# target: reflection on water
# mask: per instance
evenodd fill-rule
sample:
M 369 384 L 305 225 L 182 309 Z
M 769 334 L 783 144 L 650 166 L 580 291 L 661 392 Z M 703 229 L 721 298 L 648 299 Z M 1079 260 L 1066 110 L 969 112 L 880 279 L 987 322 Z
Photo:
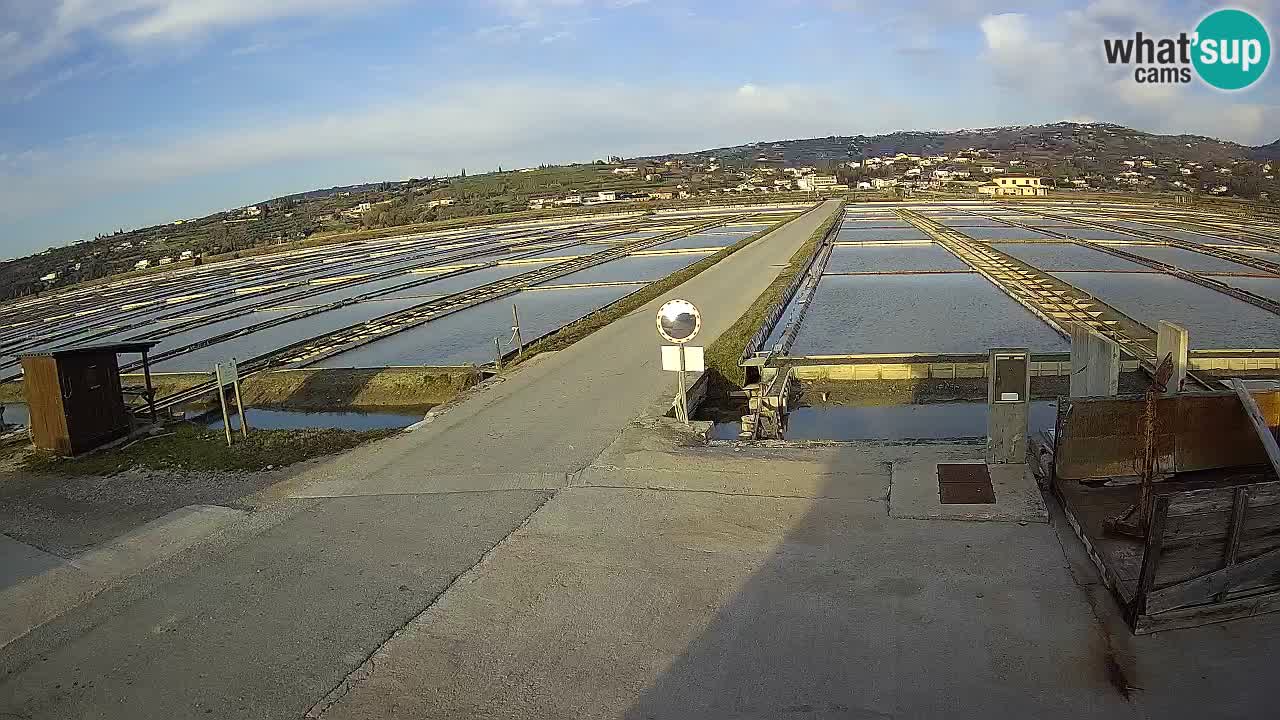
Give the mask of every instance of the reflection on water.
M 829 406 L 796 408 L 789 414 L 785 436 L 786 440 L 828 440 L 832 441 L 937 439 L 986 436 L 988 409 L 986 402 L 954 402 L 947 403 L 875 406 Z M 1056 421 L 1057 403 L 1053 400 L 1031 402 L 1029 424 L 1031 433 L 1054 427 Z M 714 439 L 736 440 L 740 429 L 740 421 L 716 423 L 709 436 Z
M 359 430 L 393 429 L 406 427 L 422 419 L 424 412 L 404 413 L 343 411 L 339 412 L 311 412 L 275 409 L 247 408 L 246 413 L 250 428 L 275 429 L 327 428 L 334 429 Z M 205 422 L 210 429 L 223 429 L 223 423 L 220 412 L 215 410 L 211 413 L 203 411 L 188 411 L 185 418 L 198 422 Z M 240 429 L 239 414 L 231 413 L 231 425 L 233 429 Z

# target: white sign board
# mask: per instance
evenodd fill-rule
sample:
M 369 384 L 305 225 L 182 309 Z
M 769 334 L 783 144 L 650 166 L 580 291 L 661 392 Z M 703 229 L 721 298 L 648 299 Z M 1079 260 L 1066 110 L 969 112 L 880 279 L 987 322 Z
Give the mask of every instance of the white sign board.
M 229 361 L 216 364 L 216 369 L 215 373 L 220 381 L 222 387 L 233 385 L 238 381 L 238 367 L 234 358 Z
M 683 346 L 685 351 L 684 370 L 691 372 L 701 372 L 705 370 L 704 355 L 704 349 L 700 346 Z M 667 371 L 679 372 L 681 368 L 679 355 L 681 346 L 662 346 L 662 370 Z

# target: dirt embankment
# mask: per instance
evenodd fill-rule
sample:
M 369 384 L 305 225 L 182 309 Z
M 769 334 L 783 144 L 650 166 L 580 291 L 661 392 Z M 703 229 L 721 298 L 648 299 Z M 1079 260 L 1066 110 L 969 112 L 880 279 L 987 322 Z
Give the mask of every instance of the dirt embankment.
M 305 369 L 276 371 L 251 377 L 242 387 L 246 405 L 271 405 L 303 410 L 341 409 L 345 407 L 376 408 L 419 407 L 444 403 L 483 379 L 474 367 L 424 368 L 346 369 Z
M 246 405 L 265 405 L 303 410 L 337 410 L 347 408 L 415 408 L 445 403 L 483 378 L 474 366 L 422 367 L 351 369 L 306 368 L 263 373 L 246 378 L 242 384 L 243 399 Z M 211 379 L 208 373 L 158 373 L 151 376 L 159 397 L 186 389 Z M 0 402 L 25 402 L 22 385 L 14 382 L 0 386 Z M 122 375 L 125 384 L 142 385 L 142 375 Z M 203 399 L 204 404 L 216 404 L 216 396 L 211 395 Z

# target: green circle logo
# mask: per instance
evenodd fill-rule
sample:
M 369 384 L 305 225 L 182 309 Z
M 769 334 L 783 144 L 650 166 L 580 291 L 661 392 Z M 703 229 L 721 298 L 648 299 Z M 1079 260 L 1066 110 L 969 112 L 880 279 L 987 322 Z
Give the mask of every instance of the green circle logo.
M 1222 9 L 1207 15 L 1196 28 L 1196 37 L 1192 60 L 1201 78 L 1211 86 L 1224 90 L 1237 90 L 1245 88 L 1257 81 L 1265 72 L 1270 56 L 1270 39 L 1264 25 L 1250 13 L 1234 9 Z

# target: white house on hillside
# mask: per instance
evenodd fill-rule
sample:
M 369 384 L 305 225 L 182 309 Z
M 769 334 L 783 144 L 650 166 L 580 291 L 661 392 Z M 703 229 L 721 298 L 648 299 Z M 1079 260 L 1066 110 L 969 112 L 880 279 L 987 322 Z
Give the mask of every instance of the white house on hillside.
M 991 182 L 982 184 L 978 188 L 979 194 L 995 196 L 1043 196 L 1048 194 L 1048 189 L 1043 183 L 1042 178 L 1023 175 L 1008 175 L 1003 177 L 996 178 Z

